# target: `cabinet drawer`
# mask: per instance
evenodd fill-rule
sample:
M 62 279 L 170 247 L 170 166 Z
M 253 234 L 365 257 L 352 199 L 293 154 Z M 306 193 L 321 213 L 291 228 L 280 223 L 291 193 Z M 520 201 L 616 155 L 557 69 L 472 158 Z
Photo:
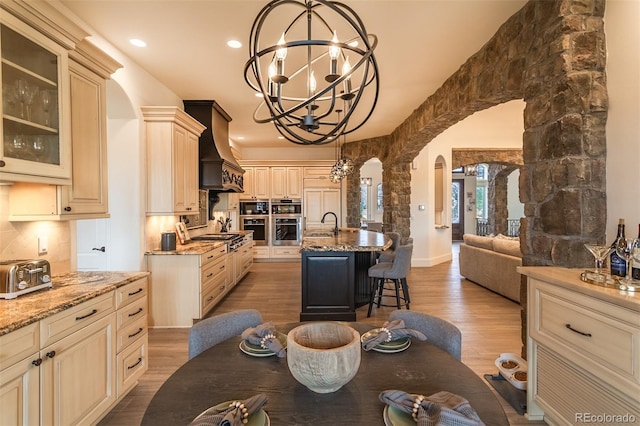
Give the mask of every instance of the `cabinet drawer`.
M 300 246 L 293 246 L 289 247 L 271 247 L 271 258 L 300 258 Z
M 147 279 L 143 278 L 116 289 L 116 308 L 120 308 L 122 306 L 132 302 L 147 295 L 148 290 L 148 286 Z
M 269 258 L 269 247 L 267 246 L 254 246 L 253 249 L 253 258 L 259 259 L 262 258 Z
M 30 355 L 39 351 L 39 326 L 37 322 L 18 329 L 0 337 L 0 371 Z
M 118 353 L 145 334 L 148 330 L 147 315 L 144 315 L 133 322 L 121 328 L 117 331 L 116 351 Z
M 41 347 L 47 346 L 59 340 L 109 314 L 114 311 L 114 294 L 113 291 L 92 299 L 40 321 L 40 329 Z
M 117 372 L 117 397 L 120 398 L 135 385 L 140 377 L 148 369 L 148 334 L 145 333 L 143 336 L 136 340 L 136 342 L 128 347 L 116 356 Z
M 216 248 L 201 255 L 200 264 L 201 268 L 205 268 L 208 264 L 214 261 L 224 257 L 227 253 L 227 244 L 223 244 Z
M 201 304 L 201 317 L 204 317 L 208 311 L 212 309 L 219 300 L 221 299 L 225 292 L 226 287 L 223 281 L 221 284 L 212 286 L 207 289 L 207 292 L 203 293 Z
M 127 326 L 136 321 L 140 318 L 146 316 L 148 312 L 147 301 L 147 297 L 143 297 L 143 298 L 121 308 L 116 311 L 117 325 L 117 331 Z
M 206 268 L 202 269 L 201 276 L 201 285 L 202 287 L 201 292 L 206 292 L 205 288 L 210 287 L 215 282 L 217 283 L 220 279 L 221 275 L 226 277 L 226 269 L 227 267 L 225 258 L 221 258 L 207 266 Z
M 587 359 L 637 382 L 640 382 L 638 374 L 638 346 L 640 342 L 640 330 L 613 317 L 608 313 L 606 304 L 574 293 L 567 293 L 564 299 L 562 292 L 548 292 L 541 289 L 538 295 L 538 311 L 536 315 L 538 319 L 532 333 L 532 337 L 552 347 L 556 346 L 565 347 L 582 355 Z

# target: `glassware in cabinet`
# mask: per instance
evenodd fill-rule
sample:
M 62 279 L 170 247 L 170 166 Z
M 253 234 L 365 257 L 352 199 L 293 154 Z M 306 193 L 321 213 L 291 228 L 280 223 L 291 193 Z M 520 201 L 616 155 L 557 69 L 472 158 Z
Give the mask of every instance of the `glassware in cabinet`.
M 19 180 L 22 175 L 42 176 L 46 179 L 70 179 L 70 170 L 62 137 L 60 106 L 64 94 L 61 86 L 63 65 L 66 66 L 66 51 L 37 32 L 33 37 L 28 37 L 28 27 L 22 28 L 19 24 L 10 25 L 3 21 L 0 25 L 0 42 L 2 93 L 2 132 L 3 140 L 1 153 L 2 165 L 0 173 L 12 173 L 10 179 Z M 24 180 L 37 181 L 37 179 L 28 178 Z

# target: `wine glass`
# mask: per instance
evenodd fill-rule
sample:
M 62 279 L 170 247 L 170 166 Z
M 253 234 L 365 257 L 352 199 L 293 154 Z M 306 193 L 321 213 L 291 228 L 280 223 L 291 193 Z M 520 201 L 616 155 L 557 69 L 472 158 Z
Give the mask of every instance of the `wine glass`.
M 609 246 L 587 243 L 583 244 L 587 250 L 593 255 L 595 262 L 595 273 L 601 273 L 604 266 L 605 259 L 613 250 L 613 248 Z
M 46 145 L 43 140 L 44 139 L 40 136 L 36 136 L 33 140 L 32 148 L 35 157 L 38 162 L 42 162 L 45 156 L 46 152 Z
M 623 237 L 617 241 L 615 248 L 617 255 L 624 259 L 627 265 L 626 270 L 626 275 L 624 279 L 625 283 L 631 283 L 631 262 L 633 250 L 633 246 L 634 240 Z
M 25 104 L 29 91 L 29 85 L 27 81 L 23 79 L 18 79 L 15 84 L 16 86 L 16 97 L 20 103 L 21 108 L 20 111 L 20 118 L 25 118 Z
M 44 117 L 44 126 L 50 126 L 49 110 L 51 105 L 51 95 L 49 90 L 41 90 L 39 97 L 40 103 L 42 107 Z
M 29 86 L 27 91 L 26 94 L 25 102 L 26 106 L 26 119 L 30 121 L 32 121 L 32 105 L 38 92 L 39 92 L 39 88 L 36 86 L 33 85 Z

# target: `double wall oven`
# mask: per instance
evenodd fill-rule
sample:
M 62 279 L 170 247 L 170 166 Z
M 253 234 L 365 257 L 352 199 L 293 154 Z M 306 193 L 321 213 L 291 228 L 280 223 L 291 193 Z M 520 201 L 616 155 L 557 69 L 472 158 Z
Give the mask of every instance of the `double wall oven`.
M 302 207 L 300 199 L 271 199 L 271 216 L 273 221 L 271 229 L 271 244 L 275 246 L 284 245 L 297 245 L 301 244 L 302 232 Z
M 240 200 L 239 225 L 241 230 L 253 231 L 254 245 L 269 245 L 269 222 L 270 204 L 269 200 L 251 200 Z

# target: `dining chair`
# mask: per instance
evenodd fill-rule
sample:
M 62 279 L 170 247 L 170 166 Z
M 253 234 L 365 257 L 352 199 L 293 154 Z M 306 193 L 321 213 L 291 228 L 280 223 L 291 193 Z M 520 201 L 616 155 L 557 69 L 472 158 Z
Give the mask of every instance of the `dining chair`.
M 189 343 L 188 354 L 189 360 L 211 347 L 234 336 L 240 335 L 245 329 L 259 325 L 263 323 L 262 317 L 259 311 L 252 309 L 247 309 L 222 314 L 210 317 L 198 322 L 191 327 L 189 334 Z
M 374 302 L 378 307 L 383 306 L 395 306 L 401 310 L 401 305 L 400 300 L 403 300 L 407 309 L 409 309 L 410 299 L 408 285 L 406 278 L 410 269 L 413 245 L 404 245 L 398 247 L 395 251 L 395 257 L 393 262 L 384 262 L 375 264 L 368 269 L 368 275 L 372 282 L 371 287 L 371 291 L 367 317 L 370 317 Z M 394 285 L 396 305 L 387 305 L 381 303 L 383 297 L 393 297 L 392 295 L 384 294 L 385 284 L 388 280 L 393 281 Z M 399 294 L 402 289 L 402 296 Z
M 378 258 L 378 262 L 393 262 L 395 256 L 395 252 L 396 248 L 400 245 L 400 240 L 401 236 L 399 233 L 389 231 L 384 234 L 391 239 L 392 243 L 390 247 L 380 253 Z
M 404 321 L 406 327 L 412 329 L 422 332 L 427 338 L 427 340 L 439 348 L 449 353 L 458 360 L 461 360 L 461 330 L 449 321 L 424 313 L 413 311 L 397 310 L 392 312 L 389 317 L 389 321 L 400 319 Z

